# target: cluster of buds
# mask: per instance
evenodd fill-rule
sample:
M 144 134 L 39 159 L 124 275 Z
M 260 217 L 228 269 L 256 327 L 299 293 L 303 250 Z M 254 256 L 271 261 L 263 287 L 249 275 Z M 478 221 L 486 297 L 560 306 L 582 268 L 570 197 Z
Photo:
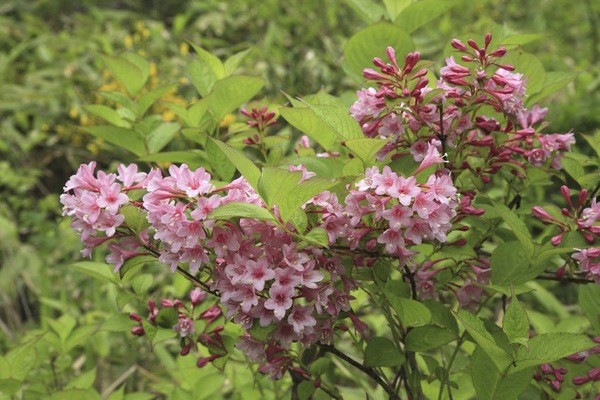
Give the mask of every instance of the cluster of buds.
M 243 140 L 244 144 L 250 145 L 259 144 L 262 142 L 262 137 L 267 128 L 273 125 L 277 122 L 276 114 L 268 109 L 265 105 L 261 109 L 253 108 L 249 111 L 245 109 L 240 110 L 242 114 L 250 119 L 245 123 L 251 127 L 256 128 L 259 134 L 254 134 Z
M 544 134 L 539 131 L 546 125 L 543 119 L 548 111 L 535 105 L 529 110 L 524 107 L 526 81 L 521 74 L 513 73 L 515 67 L 498 62 L 506 53 L 506 49 L 502 47 L 490 51 L 491 35 L 487 34 L 482 48 L 473 40 L 468 40 L 468 46 L 455 39 L 451 45 L 462 54 L 461 61 L 471 66 L 460 65 L 453 57 L 446 58 L 446 64 L 441 70 L 441 79 L 436 83 L 435 88 L 429 86 L 426 68 L 418 68 L 420 57 L 418 53 L 411 53 L 407 56 L 403 67 L 399 67 L 393 50 L 388 47 L 387 54 L 390 62 L 386 63 L 377 58 L 372 61 L 380 70 L 364 69 L 364 76 L 378 85 L 357 92 L 358 99 L 350 108 L 350 113 L 360 124 L 366 136 L 387 138 L 388 142 L 377 155 L 381 159 L 391 152 L 393 157 L 403 156 L 410 152 L 418 162 L 428 143 L 437 146 L 441 153 L 448 152 L 448 167 L 452 172 L 467 169 L 486 182 L 505 165 L 511 166 L 514 174 L 522 177 L 522 169 L 528 166 L 543 166 L 547 164 L 559 170 L 562 152 L 569 150 L 574 141 L 573 134 Z M 502 118 L 494 117 L 489 115 L 499 113 Z
M 545 382 L 556 392 L 560 391 L 562 383 L 564 382 L 564 375 L 568 372 L 566 368 L 560 367 L 553 367 L 551 364 L 545 363 L 538 367 L 538 371 L 534 375 L 534 379 L 539 382 Z

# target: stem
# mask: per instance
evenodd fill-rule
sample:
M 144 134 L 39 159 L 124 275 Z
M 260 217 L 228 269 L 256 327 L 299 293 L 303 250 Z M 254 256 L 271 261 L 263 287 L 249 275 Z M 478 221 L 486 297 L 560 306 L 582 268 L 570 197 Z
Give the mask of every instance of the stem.
M 573 277 L 558 277 L 554 275 L 541 275 L 535 279 L 542 280 L 555 281 L 560 282 L 579 283 L 584 284 L 592 283 L 596 282 L 590 279 Z
M 318 344 L 323 350 L 332 354 L 345 361 L 349 364 L 361 371 L 367 375 L 375 381 L 378 385 L 382 387 L 387 394 L 388 394 L 390 399 L 396 400 L 400 400 L 399 395 L 395 392 L 394 388 L 381 378 L 381 377 L 373 368 L 364 366 L 336 348 L 332 345 Z

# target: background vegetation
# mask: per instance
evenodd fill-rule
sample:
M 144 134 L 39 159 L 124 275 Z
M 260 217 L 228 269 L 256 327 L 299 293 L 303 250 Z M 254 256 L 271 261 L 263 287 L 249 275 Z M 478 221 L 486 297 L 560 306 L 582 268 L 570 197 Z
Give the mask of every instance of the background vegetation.
M 197 97 L 188 66 L 195 56 L 194 43 L 223 60 L 244 50 L 252 49 L 239 66 L 244 74 L 264 77 L 266 84 L 261 93 L 261 103 L 283 102 L 286 95 L 299 96 L 323 90 L 350 99 L 361 85 L 344 71 L 343 54 L 348 39 L 362 28 L 385 19 L 383 2 L 320 0 L 259 1 L 127 0 L 9 0 L 0 4 L 0 355 L 0 378 L 7 368 L 19 368 L 19 381 L 0 380 L 0 391 L 25 398 L 73 398 L 74 392 L 83 398 L 138 399 L 167 398 L 208 398 L 215 395 L 231 398 L 282 396 L 286 385 L 265 379 L 254 383 L 252 375 L 244 372 L 246 364 L 232 364 L 223 376 L 211 366 L 198 370 L 193 359 L 180 358 L 168 341 L 155 344 L 131 336 L 127 311 L 143 312 L 150 291 L 150 299 L 183 296 L 189 288 L 186 282 L 159 269 L 130 281 L 120 281 L 108 274 L 92 280 L 85 264 L 72 264 L 80 259 L 80 243 L 60 215 L 58 196 L 66 180 L 81 162 L 96 160 L 105 168 L 114 162 L 131 162 L 137 159 L 81 129 L 101 123 L 91 104 L 114 104 L 115 98 L 106 93 L 123 90 L 108 70 L 101 55 L 116 55 L 128 50 L 150 60 L 147 91 L 167 87 L 150 111 L 166 122 L 178 121 L 176 105 L 187 105 Z M 523 47 L 540 58 L 546 71 L 564 79 L 560 91 L 542 102 L 549 107 L 554 132 L 598 133 L 600 128 L 600 3 L 591 1 L 544 0 L 540 1 L 463 0 L 441 12 L 434 20 L 413 32 L 413 39 L 426 58 L 442 61 L 449 39 L 470 34 L 480 38 L 487 30 L 531 34 Z M 557 323 L 577 296 L 567 288 L 547 286 L 555 293 L 544 292 L 549 323 Z M 226 129 L 241 119 L 241 115 L 233 112 L 221 122 Z M 169 145 L 169 151 L 187 147 L 181 133 Z M 346 379 L 352 383 L 350 371 Z

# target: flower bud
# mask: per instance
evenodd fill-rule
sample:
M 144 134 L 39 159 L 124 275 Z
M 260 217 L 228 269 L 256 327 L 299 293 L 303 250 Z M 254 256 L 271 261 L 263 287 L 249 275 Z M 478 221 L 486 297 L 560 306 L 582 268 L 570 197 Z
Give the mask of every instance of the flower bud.
M 457 50 L 461 51 L 465 51 L 467 50 L 465 45 L 459 40 L 457 39 L 453 39 L 451 42 L 451 46 Z

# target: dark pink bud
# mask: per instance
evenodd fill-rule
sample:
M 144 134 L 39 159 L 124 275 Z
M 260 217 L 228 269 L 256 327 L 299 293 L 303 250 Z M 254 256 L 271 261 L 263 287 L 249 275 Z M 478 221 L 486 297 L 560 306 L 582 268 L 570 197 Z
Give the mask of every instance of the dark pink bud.
M 202 368 L 206 366 L 209 363 L 216 359 L 222 357 L 219 355 L 215 355 L 217 354 L 207 357 L 203 357 L 198 359 L 196 365 L 198 366 L 196 367 Z
M 197 305 L 205 299 L 207 295 L 203 290 L 199 288 L 196 288 L 190 293 L 190 297 L 192 305 L 195 306 Z
M 579 377 L 574 377 L 572 380 L 573 384 L 577 385 L 581 385 L 586 383 L 590 381 L 590 379 L 586 376 L 577 376 Z
M 389 45 L 386 49 L 386 53 L 389 59 L 392 63 L 392 64 L 397 65 L 396 54 L 394 49 L 390 46 Z
M 142 318 L 138 314 L 132 313 L 130 313 L 129 316 L 130 319 L 139 323 L 143 322 L 142 321 Z
M 464 55 L 462 57 L 461 55 L 461 60 L 465 62 L 472 62 L 476 60 L 476 59 L 470 56 Z
M 461 41 L 457 39 L 453 39 L 451 42 L 451 46 L 457 50 L 462 51 L 466 51 L 466 47 Z
M 492 37 L 491 33 L 486 33 L 485 38 L 485 48 L 487 48 L 491 42 L 492 38 Z
M 186 356 L 190 352 L 192 345 L 192 343 L 189 343 L 182 347 L 182 348 L 180 352 L 181 357 L 182 356 Z
M 600 336 L 596 337 L 595 336 L 592 340 L 597 343 L 600 343 Z
M 321 385 L 321 381 L 320 379 L 316 379 L 313 383 L 313 385 L 315 388 L 319 388 Z
M 366 79 L 377 80 L 381 80 L 385 79 L 384 76 L 372 69 L 368 68 L 367 68 L 363 70 L 363 75 Z
M 597 367 L 588 372 L 587 376 L 592 380 L 595 381 L 599 381 L 600 379 L 600 367 Z
M 561 232 L 560 234 L 555 236 L 551 238 L 551 242 L 553 246 L 557 246 L 562 242 L 565 232 Z
M 586 360 L 587 358 L 587 356 L 581 353 L 575 353 L 565 358 L 568 360 L 576 363 L 580 363 Z
M 473 39 L 469 39 L 467 42 L 469 46 L 473 48 L 475 50 L 479 50 L 479 48 L 477 44 Z
M 554 220 L 554 218 L 547 213 L 542 207 L 538 206 L 534 206 L 533 208 L 532 206 L 532 214 L 538 218 L 543 219 L 547 219 Z
M 145 333 L 144 328 L 141 326 L 136 326 L 131 328 L 131 333 L 136 336 L 143 336 Z
M 570 190 L 567 186 L 563 185 L 560 189 L 561 193 L 571 208 L 572 207 L 573 207 L 571 200 Z
M 501 57 L 505 55 L 507 51 L 506 48 L 502 47 L 499 47 L 499 48 L 492 52 L 491 55 L 495 57 Z
M 587 189 L 582 189 L 579 194 L 578 199 L 578 207 L 582 207 L 584 204 L 587 197 L 588 191 Z
M 557 278 L 561 278 L 565 276 L 566 272 L 566 265 L 563 265 L 563 266 L 557 269 L 555 273 L 555 274 Z
M 505 64 L 498 64 L 499 69 L 500 68 L 511 72 L 515 70 L 515 67 L 513 65 Z
M 558 391 L 560 390 L 560 386 L 561 386 L 560 382 L 557 380 L 553 380 L 550 382 L 550 386 L 553 390 Z
M 540 370 L 545 374 L 549 374 L 553 373 L 553 368 L 550 364 L 546 363 L 540 366 Z

